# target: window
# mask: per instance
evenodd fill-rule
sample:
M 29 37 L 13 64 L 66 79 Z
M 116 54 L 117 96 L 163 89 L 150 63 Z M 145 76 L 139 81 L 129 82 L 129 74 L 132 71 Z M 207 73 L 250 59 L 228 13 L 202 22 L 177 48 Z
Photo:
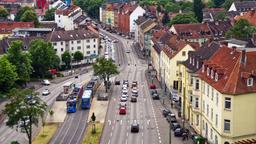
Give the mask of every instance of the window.
M 214 77 L 214 70 L 212 68 L 211 73 L 211 79 L 215 78 Z
M 63 42 L 61 42 L 61 45 L 63 45 Z
M 218 99 L 219 95 L 218 97 L 218 92 L 216 92 L 216 106 L 218 106 L 218 105 L 219 97 Z
M 225 132 L 229 132 L 230 130 L 230 120 L 224 119 L 224 130 Z
M 215 137 L 215 144 L 218 144 L 218 138 L 216 134 Z
M 93 39 L 93 42 L 97 41 L 95 40 L 97 39 Z
M 72 48 L 71 46 L 71 50 L 74 50 L 73 46 Z
M 80 50 L 81 48 L 81 46 L 78 46 L 77 49 Z
M 253 78 L 248 78 L 247 81 L 247 86 L 253 86 Z
M 85 52 L 88 54 L 90 54 L 90 51 Z
M 199 61 L 197 61 L 196 66 L 197 70 L 199 67 Z
M 190 56 L 189 62 L 191 65 L 192 61 L 192 57 Z
M 191 104 L 193 100 L 193 96 L 191 94 L 190 98 L 190 102 Z
M 209 85 L 207 85 L 207 95 L 209 98 Z
M 94 54 L 96 54 L 96 51 L 94 49 Z
M 205 66 L 203 65 L 202 65 L 202 70 L 203 74 L 205 70 Z
M 56 51 L 57 53 L 57 49 L 53 49 Z
M 87 45 L 86 48 L 89 49 L 90 49 L 90 45 Z
M 216 114 L 215 121 L 215 126 L 218 127 L 218 114 Z
M 191 75 L 190 80 L 190 85 L 193 85 L 193 77 Z
M 195 107 L 198 108 L 199 106 L 199 98 L 196 98 L 195 101 Z
M 205 112 L 205 101 L 203 101 L 203 112 Z
M 75 42 L 71 41 L 71 45 L 72 44 Z
M 90 41 L 90 39 L 87 39 L 86 42 L 89 43 Z
M 63 50 L 63 48 L 61 48 L 61 53 Z
M 77 40 L 77 44 L 80 44 L 82 42 L 79 40 Z
M 210 133 L 210 139 L 213 139 L 213 130 L 211 128 Z
M 200 80 L 196 79 L 196 83 L 195 88 L 197 90 L 199 90 L 199 81 Z
M 205 84 L 202 80 L 201 84 L 202 86 L 202 93 L 205 94 Z
M 207 67 L 207 76 L 211 75 L 210 74 L 210 69 L 211 68 Z
M 199 123 L 199 115 L 196 115 L 196 124 L 198 127 Z
M 55 46 L 58 44 L 55 42 L 52 44 Z
M 94 48 L 96 48 L 96 45 L 93 45 Z
M 218 81 L 218 73 L 216 71 L 215 76 L 215 81 Z
M 211 119 L 213 122 L 213 108 L 211 108 Z
M 211 93 L 212 91 L 211 95 L 211 99 L 213 102 L 214 96 L 214 90 L 212 86 L 212 90 Z
M 225 109 L 231 109 L 231 98 L 225 97 Z
M 186 51 L 182 51 L 182 56 L 186 56 Z
M 209 105 L 207 103 L 207 117 L 209 114 Z
M 195 64 L 195 58 L 193 58 L 192 63 L 193 67 Z

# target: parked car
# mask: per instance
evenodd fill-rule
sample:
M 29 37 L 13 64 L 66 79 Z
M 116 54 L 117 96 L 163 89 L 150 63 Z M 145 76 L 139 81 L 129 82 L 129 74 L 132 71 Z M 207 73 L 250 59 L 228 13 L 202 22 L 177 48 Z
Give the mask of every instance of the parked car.
M 50 94 L 50 91 L 47 89 L 45 89 L 42 93 L 43 96 L 46 96 Z
M 127 105 L 126 102 L 120 102 L 119 104 L 121 109 L 121 107 L 124 107 L 126 108 Z
M 120 81 L 116 80 L 115 83 L 115 85 L 120 85 Z
M 131 102 L 137 102 L 137 97 L 133 96 L 131 98 Z
M 122 94 L 126 94 L 127 96 L 128 92 L 128 89 L 123 89 L 122 92 Z
M 127 101 L 127 97 L 121 97 L 120 100 L 122 102 L 126 102 Z
M 165 109 L 161 111 L 163 112 L 162 113 L 165 118 L 169 113 L 170 115 L 171 111 L 166 109 Z
M 169 115 L 168 116 L 167 114 L 166 119 L 169 123 L 172 123 L 177 122 L 176 118 Z
M 156 92 L 154 95 L 153 93 L 152 99 L 155 100 L 159 100 L 160 98 L 158 94 Z
M 171 127 L 174 132 L 177 128 L 181 128 L 180 124 L 175 122 L 173 123 L 171 123 Z
M 151 95 L 155 94 L 156 92 L 157 94 L 157 90 L 155 89 L 151 89 L 150 92 Z
M 179 137 L 180 137 L 185 133 L 186 133 L 185 129 L 181 128 L 178 128 L 174 130 L 174 136 Z
M 119 110 L 119 114 L 122 115 L 122 114 L 125 115 L 126 113 L 126 108 L 125 107 L 121 107 Z
M 50 85 L 51 84 L 49 80 L 45 79 L 46 80 L 42 80 L 41 83 L 44 85 Z
M 131 132 L 134 133 L 138 133 L 139 131 L 139 124 L 135 122 L 131 124 Z
M 152 89 L 156 89 L 156 85 L 152 83 L 152 84 L 149 85 L 149 88 Z

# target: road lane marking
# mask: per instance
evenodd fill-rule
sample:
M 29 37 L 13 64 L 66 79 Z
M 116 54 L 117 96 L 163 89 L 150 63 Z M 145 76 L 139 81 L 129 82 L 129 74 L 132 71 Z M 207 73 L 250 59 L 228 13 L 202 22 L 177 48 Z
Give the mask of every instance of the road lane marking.
M 128 131 L 126 135 L 127 135 L 128 138 Z
M 122 119 L 120 122 L 120 125 L 122 125 Z
M 109 138 L 108 144 L 110 144 L 110 140 Z
M 110 134 L 111 138 L 112 136 L 112 131 Z
M 111 120 L 108 120 L 109 125 L 111 125 Z
M 144 143 L 142 138 L 142 144 Z
M 125 143 L 128 144 L 127 138 Z
M 112 126 L 112 130 L 114 130 L 114 126 Z

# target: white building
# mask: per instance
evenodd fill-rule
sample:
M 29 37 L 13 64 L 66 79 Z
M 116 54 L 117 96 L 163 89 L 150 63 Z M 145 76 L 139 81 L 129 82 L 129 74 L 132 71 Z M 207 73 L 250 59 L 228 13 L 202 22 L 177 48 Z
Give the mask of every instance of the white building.
M 59 31 L 55 31 L 47 35 L 52 43 L 57 55 L 61 58 L 61 55 L 66 51 L 70 52 L 71 56 L 72 55 L 77 51 L 79 51 L 83 53 L 84 59 L 82 62 L 85 63 L 90 63 L 95 61 L 99 53 L 99 35 L 88 30 L 84 29 L 79 29 L 79 30 Z
M 143 16 L 146 11 L 141 7 L 139 6 L 138 5 L 130 15 L 130 19 L 129 17 L 130 21 L 130 31 L 131 33 L 135 33 L 136 29 L 136 25 L 135 21 L 137 20 L 139 16 Z

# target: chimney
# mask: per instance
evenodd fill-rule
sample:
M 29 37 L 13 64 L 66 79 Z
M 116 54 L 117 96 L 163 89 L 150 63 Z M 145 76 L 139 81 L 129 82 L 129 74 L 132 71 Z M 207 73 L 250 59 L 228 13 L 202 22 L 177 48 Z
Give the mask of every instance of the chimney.
M 246 50 L 244 50 L 246 49 L 242 50 L 241 62 L 242 64 L 246 64 Z
M 236 50 L 237 47 L 236 46 L 232 46 L 232 49 L 231 54 L 234 54 Z

